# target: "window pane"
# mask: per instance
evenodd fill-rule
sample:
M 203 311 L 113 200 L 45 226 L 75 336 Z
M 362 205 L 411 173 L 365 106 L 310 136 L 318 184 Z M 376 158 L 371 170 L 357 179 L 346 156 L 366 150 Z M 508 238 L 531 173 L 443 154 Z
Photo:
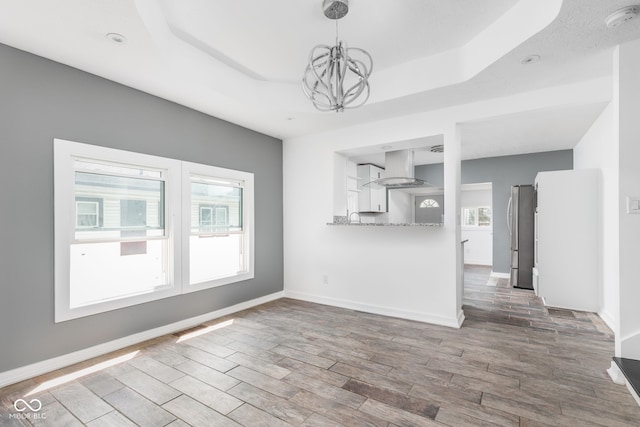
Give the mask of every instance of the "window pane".
M 200 226 L 211 226 L 213 223 L 213 208 L 208 206 L 201 206 L 200 209 Z
M 245 270 L 243 251 L 244 234 L 229 234 L 229 235 L 210 237 L 190 236 L 190 284 L 195 284 L 207 281 L 235 275 Z
M 144 200 L 120 200 L 120 225 L 124 228 L 145 228 L 147 221 L 147 202 Z
M 75 172 L 75 192 L 76 200 L 86 198 L 102 199 L 103 218 L 90 230 L 86 230 L 79 223 L 75 233 L 76 239 L 109 238 L 115 239 L 134 236 L 152 237 L 164 235 L 164 181 L 152 179 L 117 176 L 84 172 Z M 86 214 L 79 209 L 88 209 L 80 202 L 76 202 L 78 216 Z
M 222 184 L 191 181 L 191 233 L 223 233 L 231 231 L 240 231 L 243 229 L 242 218 L 242 199 L 243 191 L 241 187 L 231 186 Z
M 439 205 L 437 201 L 433 199 L 424 199 L 426 200 L 422 201 L 419 207 L 422 208 L 435 208 L 439 207 Z
M 98 227 L 99 221 L 99 202 L 81 201 L 76 201 L 76 228 L 93 228 Z
M 481 226 L 490 226 L 491 224 L 491 210 L 492 209 L 484 207 L 486 208 L 478 208 L 478 225 Z
M 151 292 L 168 285 L 168 275 L 166 269 L 168 252 L 166 240 L 153 240 L 146 242 L 140 242 L 145 244 L 145 254 L 122 254 L 121 242 L 73 244 L 70 248 L 70 307 L 74 308 L 100 302 Z
M 476 224 L 476 210 L 473 208 L 464 208 L 463 211 L 463 224 L 461 225 L 468 226 L 475 226 Z

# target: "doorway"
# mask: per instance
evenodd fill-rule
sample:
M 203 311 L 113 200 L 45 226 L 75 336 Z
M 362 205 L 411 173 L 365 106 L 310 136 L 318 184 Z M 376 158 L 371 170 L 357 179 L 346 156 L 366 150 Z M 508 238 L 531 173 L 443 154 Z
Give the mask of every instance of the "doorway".
M 416 195 L 414 200 L 415 206 L 414 213 L 415 211 L 415 223 L 443 223 L 444 207 L 444 194 L 431 194 L 429 195 Z
M 483 183 L 465 184 L 461 186 L 461 196 L 460 200 L 461 212 L 461 234 L 462 240 L 468 240 L 464 246 L 464 265 L 493 266 L 493 228 L 492 183 Z

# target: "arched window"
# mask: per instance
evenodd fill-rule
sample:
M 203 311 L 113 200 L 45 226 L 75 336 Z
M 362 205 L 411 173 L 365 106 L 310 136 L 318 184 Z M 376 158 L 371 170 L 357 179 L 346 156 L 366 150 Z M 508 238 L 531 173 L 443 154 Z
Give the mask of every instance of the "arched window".
M 420 203 L 419 207 L 422 208 L 438 208 L 439 206 L 438 202 L 436 200 L 432 199 L 426 199 Z

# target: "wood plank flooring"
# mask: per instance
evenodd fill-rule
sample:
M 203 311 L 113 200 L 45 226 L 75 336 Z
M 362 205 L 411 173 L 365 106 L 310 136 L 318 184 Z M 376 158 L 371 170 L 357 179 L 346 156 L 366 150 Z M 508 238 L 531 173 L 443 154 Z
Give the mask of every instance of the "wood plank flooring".
M 594 314 L 546 308 L 530 291 L 508 288 L 505 280 L 489 280 L 488 268 L 471 266 L 465 268 L 465 322 L 460 330 L 287 299 L 278 300 L 180 333 L 169 335 L 86 362 L 0 389 L 0 426 L 219 426 L 370 426 L 387 427 L 416 426 L 640 426 L 640 409 L 624 386 L 615 385 L 606 375 L 613 353 L 613 335 Z M 17 411 L 13 405 L 19 399 L 29 402 L 37 398 L 43 406 L 39 411 Z M 71 380 L 54 385 L 66 376 Z

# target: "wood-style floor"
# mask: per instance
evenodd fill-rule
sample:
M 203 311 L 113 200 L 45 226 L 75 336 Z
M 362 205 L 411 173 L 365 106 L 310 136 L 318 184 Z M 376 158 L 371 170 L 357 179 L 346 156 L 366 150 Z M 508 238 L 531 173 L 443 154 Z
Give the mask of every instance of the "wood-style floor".
M 87 362 L 8 387 L 0 390 L 0 425 L 103 426 L 327 426 L 608 426 L 640 426 L 640 409 L 624 386 L 615 385 L 606 375 L 613 353 L 613 336 L 597 316 L 586 313 L 545 308 L 532 292 L 508 288 L 504 280 L 489 280 L 487 268 L 470 267 L 465 270 L 465 322 L 460 330 L 286 299 L 263 305 L 179 334 L 170 335 Z M 29 402 L 36 397 L 43 405 L 39 412 L 17 411 L 13 405 L 19 398 Z

